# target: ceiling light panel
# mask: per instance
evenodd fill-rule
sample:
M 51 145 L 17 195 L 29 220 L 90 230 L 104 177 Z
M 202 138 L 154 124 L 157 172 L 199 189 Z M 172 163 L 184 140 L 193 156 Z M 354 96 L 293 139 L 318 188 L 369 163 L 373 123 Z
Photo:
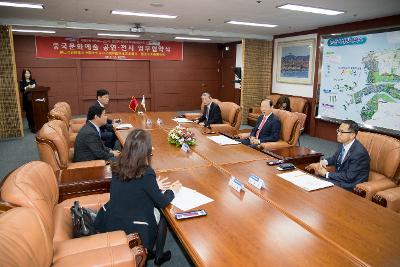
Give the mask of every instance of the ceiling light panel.
M 294 11 L 298 11 L 311 13 L 327 15 L 337 15 L 345 13 L 343 12 L 345 11 L 340 11 L 325 9 L 313 7 L 305 6 L 290 4 L 285 4 L 287 5 L 279 6 L 277 8 L 290 10 Z
M 119 10 L 113 10 L 112 9 L 111 14 L 118 15 L 134 16 L 145 17 L 163 18 L 166 19 L 174 19 L 178 17 L 178 16 L 173 15 L 157 14 L 148 13 L 140 12 L 135 12 Z
M 38 9 L 44 9 L 43 4 L 26 3 L 22 3 L 8 2 L 0 1 L 0 6 L 13 7 L 25 8 Z
M 242 25 L 248 26 L 263 27 L 276 27 L 279 25 L 267 24 L 261 23 L 245 22 L 230 20 L 232 21 L 229 21 L 225 22 L 229 24 Z

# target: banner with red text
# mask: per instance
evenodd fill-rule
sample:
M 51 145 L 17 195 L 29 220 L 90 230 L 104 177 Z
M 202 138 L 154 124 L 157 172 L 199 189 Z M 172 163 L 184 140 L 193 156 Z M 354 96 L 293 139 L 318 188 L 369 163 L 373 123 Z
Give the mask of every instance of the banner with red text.
M 41 58 L 58 58 L 81 59 L 103 59 L 126 60 L 183 60 L 183 43 L 179 42 L 161 41 L 139 40 L 113 39 L 91 38 L 48 37 L 35 36 L 36 46 L 36 57 Z

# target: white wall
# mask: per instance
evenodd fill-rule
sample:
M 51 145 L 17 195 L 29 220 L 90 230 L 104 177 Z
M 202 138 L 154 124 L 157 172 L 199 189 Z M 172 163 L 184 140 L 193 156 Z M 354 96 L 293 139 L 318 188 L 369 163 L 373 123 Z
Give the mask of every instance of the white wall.
M 289 95 L 306 97 L 311 98 L 313 97 L 313 84 L 306 85 L 302 84 L 294 84 L 277 82 L 276 77 L 277 77 L 276 73 L 277 63 L 278 65 L 277 58 L 278 53 L 277 48 L 277 44 L 280 42 L 293 41 L 297 41 L 309 39 L 314 39 L 316 45 L 317 34 L 307 34 L 309 35 L 304 35 L 275 39 L 274 46 L 274 51 L 273 72 L 272 93 L 285 94 Z M 315 47 L 314 52 L 315 52 L 314 57 L 314 61 L 316 57 L 317 46 Z M 312 83 L 314 79 L 314 75 L 312 77 Z M 314 68 L 315 60 L 312 65 Z M 314 70 L 314 74 L 317 70 Z

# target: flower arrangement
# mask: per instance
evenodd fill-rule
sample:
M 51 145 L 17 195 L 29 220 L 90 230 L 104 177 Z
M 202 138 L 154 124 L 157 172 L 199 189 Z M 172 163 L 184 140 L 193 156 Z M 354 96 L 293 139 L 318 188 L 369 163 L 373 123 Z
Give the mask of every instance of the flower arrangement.
M 188 129 L 178 125 L 169 132 L 168 137 L 168 142 L 176 145 L 176 147 L 182 146 L 183 142 L 190 146 L 191 146 L 196 144 L 196 140 L 194 137 L 194 133 L 193 133 L 189 130 Z

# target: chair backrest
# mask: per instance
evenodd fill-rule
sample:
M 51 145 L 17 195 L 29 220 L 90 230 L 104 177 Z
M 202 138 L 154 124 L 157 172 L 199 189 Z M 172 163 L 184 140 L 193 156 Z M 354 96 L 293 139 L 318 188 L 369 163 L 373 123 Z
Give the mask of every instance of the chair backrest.
M 304 113 L 307 114 L 308 110 L 308 104 L 309 106 L 307 99 L 299 97 L 289 96 L 291 111 L 294 112 Z M 266 97 L 266 98 L 270 99 L 273 103 L 274 106 L 282 95 L 272 94 Z
M 303 132 L 305 127 L 305 123 L 307 116 L 306 114 L 298 112 L 292 112 L 292 114 L 296 115 L 299 121 L 300 131 Z
M 368 179 L 369 181 L 381 179 L 385 177 L 393 180 L 397 170 L 400 164 L 400 141 L 392 137 L 380 134 L 367 132 L 358 132 L 357 139 L 361 142 L 368 152 L 370 156 L 370 174 Z
M 64 122 L 68 130 L 69 130 L 70 124 L 70 118 L 69 118 L 66 110 L 65 107 L 59 107 L 51 109 L 48 116 L 49 121 L 52 120 L 60 120 Z
M 283 110 L 277 109 L 273 109 L 273 113 L 278 117 L 281 123 L 281 139 L 291 145 L 295 145 L 297 142 L 299 135 L 300 130 L 299 123 L 297 116 L 290 112 Z
M 62 123 L 58 120 L 54 120 L 48 122 L 43 125 L 41 129 L 37 132 L 36 139 L 38 150 L 41 160 L 47 162 L 53 169 L 56 173 L 58 170 L 67 168 L 69 161 L 69 143 L 68 134 L 64 123 Z
M 220 108 L 221 112 L 221 116 L 224 123 L 228 124 L 235 128 L 236 128 L 237 124 L 238 124 L 240 128 L 241 118 L 241 114 L 239 114 L 241 111 L 241 107 L 235 103 L 231 102 L 219 102 L 218 104 Z M 240 115 L 240 119 L 238 122 L 238 115 Z
M 43 221 L 51 239 L 52 239 L 54 234 L 53 211 L 54 207 L 58 202 L 59 195 L 57 179 L 50 165 L 41 161 L 33 161 L 18 168 L 10 174 L 4 182 L 1 191 L 1 198 L 5 201 L 18 206 L 33 208 L 40 216 Z
M 70 105 L 66 102 L 57 102 L 54 106 L 54 108 L 64 108 L 66 112 L 66 114 L 69 119 L 70 120 L 72 116 L 72 113 Z
M 42 221 L 37 213 L 31 208 L 18 207 L 10 210 L 0 216 L 0 266 L 20 266 L 43 267 L 51 266 L 52 262 L 53 254 L 52 240 L 49 236 Z

